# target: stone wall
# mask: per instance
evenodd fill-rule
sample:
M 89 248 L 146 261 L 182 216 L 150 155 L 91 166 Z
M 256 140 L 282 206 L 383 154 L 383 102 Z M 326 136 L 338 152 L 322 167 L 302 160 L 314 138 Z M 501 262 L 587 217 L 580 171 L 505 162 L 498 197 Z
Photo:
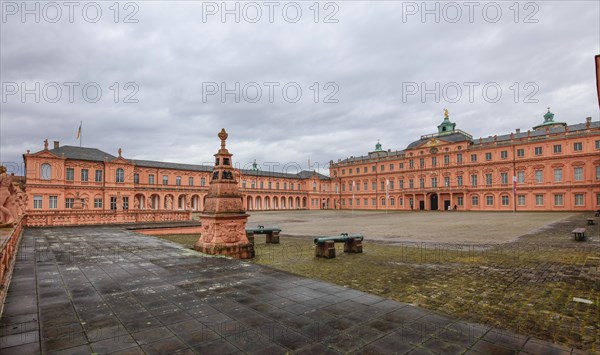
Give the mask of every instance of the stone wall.
M 192 211 L 170 211 L 160 210 L 156 211 L 142 210 L 106 211 L 76 210 L 68 209 L 70 210 L 44 211 L 27 211 L 27 227 L 51 226 L 97 225 L 104 224 L 138 223 L 149 222 L 182 221 L 190 221 L 192 216 Z

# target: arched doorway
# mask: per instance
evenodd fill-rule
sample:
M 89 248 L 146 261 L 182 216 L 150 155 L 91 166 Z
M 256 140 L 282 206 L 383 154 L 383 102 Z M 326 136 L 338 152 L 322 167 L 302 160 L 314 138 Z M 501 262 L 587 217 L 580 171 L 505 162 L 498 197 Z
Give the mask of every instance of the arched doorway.
M 438 195 L 434 193 L 435 194 L 431 194 L 430 199 L 430 210 L 438 210 Z

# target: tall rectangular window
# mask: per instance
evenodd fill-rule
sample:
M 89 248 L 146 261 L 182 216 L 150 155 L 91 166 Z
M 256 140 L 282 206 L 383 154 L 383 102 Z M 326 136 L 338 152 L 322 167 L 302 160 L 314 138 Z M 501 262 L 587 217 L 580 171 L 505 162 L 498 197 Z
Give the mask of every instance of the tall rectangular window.
M 542 155 L 543 152 L 542 147 L 535 147 L 534 150 L 534 154 L 537 155 Z
M 181 186 L 181 176 L 176 176 L 176 184 L 177 186 Z
M 200 180 L 200 184 L 202 187 L 206 185 L 206 180 L 203 176 Z M 262 181 L 261 183 L 261 189 L 262 187 Z
M 89 178 L 89 170 L 87 169 L 82 169 L 81 172 L 81 181 L 83 182 L 87 182 Z
M 399 169 L 404 169 L 404 163 L 399 163 Z
M 425 167 L 424 158 L 420 158 L 419 161 L 419 166 L 420 168 L 424 168 Z
M 471 175 L 471 186 L 477 186 L 477 175 Z
M 526 202 L 526 200 L 525 195 L 518 195 L 517 198 L 517 204 L 520 206 L 525 206 Z
M 583 167 L 575 167 L 574 170 L 574 180 L 577 181 L 583 181 Z
M 411 158 L 411 160 L 409 160 L 409 168 L 412 169 L 414 168 L 414 162 Z
M 65 201 L 65 208 L 70 209 L 68 208 L 73 208 L 74 204 L 74 198 L 66 198 Z
M 457 199 L 457 205 L 459 206 L 463 206 L 464 204 L 464 198 L 461 196 L 460 195 Z
M 462 187 L 463 185 L 463 176 L 459 175 L 458 177 L 457 175 L 457 185 L 458 187 Z
M 595 143 L 595 149 L 600 149 L 600 140 L 596 140 Z
M 272 189 L 272 182 L 269 181 L 268 184 L 268 189 Z M 315 190 L 314 188 L 313 191 Z
M 163 175 L 162 180 L 162 184 L 164 185 L 168 185 L 168 175 Z
M 139 184 L 139 175 L 138 173 L 134 173 L 134 178 L 133 176 L 134 184 Z
M 475 154 L 471 154 L 471 160 L 472 162 L 476 162 L 477 160 L 477 155 Z
M 509 196 L 505 195 L 504 194 L 501 198 L 502 204 L 502 206 L 508 206 L 509 204 Z
M 245 189 L 246 189 L 246 180 L 242 180 L 242 188 Z
M 563 179 L 562 168 L 558 168 L 554 169 L 554 182 L 562 182 Z
M 380 171 L 384 171 L 385 169 L 385 167 L 382 163 L 380 166 Z
M 599 165 L 595 167 L 595 178 L 596 180 L 600 180 L 600 165 Z
M 563 194 L 555 194 L 554 197 L 554 205 L 557 206 L 563 206 L 564 203 L 563 198 Z
M 124 196 L 122 199 L 123 203 L 123 208 L 124 210 L 128 210 L 129 208 L 129 198 L 128 196 Z
M 544 204 L 544 195 L 540 194 L 536 194 L 535 196 L 536 206 L 543 206 Z
M 491 152 L 487 152 L 486 154 L 485 152 L 485 157 L 486 161 L 488 161 L 492 159 L 492 154 Z
M 463 159 L 462 157 L 462 153 L 458 153 L 457 156 L 457 163 L 460 163 L 458 164 L 462 163 Z
M 584 194 L 578 193 L 579 194 L 575 194 L 575 206 L 584 206 Z
M 434 176 L 431 180 L 432 188 L 436 188 L 437 186 L 437 178 L 435 177 Z
M 414 188 L 414 181 L 413 179 L 409 179 L 409 188 L 412 189 Z
M 66 180 L 69 181 L 73 181 L 74 179 L 74 168 L 66 168 Z
M 49 196 L 49 207 L 50 209 L 54 209 L 58 208 L 58 196 Z
M 450 177 L 444 177 L 444 186 L 446 187 L 450 187 Z
M 507 159 L 508 157 L 508 151 L 501 151 L 501 159 Z
M 155 183 L 155 176 L 153 174 L 149 174 L 148 177 L 148 184 L 150 185 L 154 185 Z
M 115 196 L 111 197 L 110 198 L 110 209 L 112 210 L 116 210 L 117 208 L 117 197 L 113 197 Z
M 391 180 L 389 182 L 389 189 L 390 191 L 394 190 L 394 182 L 395 181 Z
M 36 209 L 42 209 L 42 196 L 40 195 L 34 195 L 33 200 L 33 208 Z
M 502 172 L 501 175 L 501 184 L 503 185 L 507 185 L 508 183 L 508 173 L 504 172 Z
M 419 186 L 420 188 L 424 188 L 425 186 L 425 180 L 424 178 L 420 178 L 419 181 Z
M 372 190 L 375 191 L 377 189 L 376 184 L 376 182 L 372 182 Z
M 188 180 L 188 185 L 190 186 L 194 186 L 194 177 L 189 177 Z
M 437 165 L 437 159 L 436 157 L 432 157 L 431 159 L 432 163 L 432 167 L 436 167 Z
M 493 185 L 492 184 L 492 174 L 490 173 L 486 173 L 488 174 L 485 174 L 486 185 L 489 186 Z
M 489 195 L 487 196 L 486 197 L 486 205 L 489 206 L 493 206 L 494 202 L 493 196 Z
M 399 182 L 399 187 L 400 189 L 404 189 L 404 181 L 402 178 Z
M 536 183 L 542 183 L 543 181 L 543 171 L 541 170 L 535 170 L 535 179 Z
M 103 202 L 102 198 L 95 198 L 94 201 L 94 208 L 102 208 L 103 206 Z
M 472 206 L 478 206 L 478 200 L 479 202 L 478 196 L 472 196 Z
M 450 156 L 448 155 L 444 155 L 444 165 L 449 165 L 450 163 Z
M 95 182 L 102 182 L 103 180 L 103 171 L 101 170 L 96 170 L 95 173 Z
M 389 164 L 389 170 L 392 171 L 394 170 L 394 164 Z
M 574 145 L 573 150 L 576 151 L 580 151 L 584 150 L 582 148 L 582 143 L 580 142 L 575 142 Z
M 517 149 L 517 157 L 524 157 L 525 155 L 524 149 Z
M 525 172 L 523 171 L 518 171 L 517 174 L 517 182 L 520 183 L 525 183 Z
M 363 185 L 364 189 L 364 191 L 367 191 L 368 189 L 368 184 L 366 181 Z

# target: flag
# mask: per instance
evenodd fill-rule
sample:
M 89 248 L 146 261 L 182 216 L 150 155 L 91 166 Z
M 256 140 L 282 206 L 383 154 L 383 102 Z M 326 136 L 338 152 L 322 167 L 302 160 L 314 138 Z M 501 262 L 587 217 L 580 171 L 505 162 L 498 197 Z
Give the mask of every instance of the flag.
M 355 198 L 355 194 L 354 193 L 356 184 L 354 180 L 352 183 L 352 189 L 353 193 L 352 197 L 353 199 Z
M 515 176 L 513 176 L 513 193 L 516 194 L 517 186 L 517 177 Z
M 80 139 L 81 135 L 82 126 L 82 122 L 80 122 L 80 125 L 77 132 L 77 138 L 75 139 Z

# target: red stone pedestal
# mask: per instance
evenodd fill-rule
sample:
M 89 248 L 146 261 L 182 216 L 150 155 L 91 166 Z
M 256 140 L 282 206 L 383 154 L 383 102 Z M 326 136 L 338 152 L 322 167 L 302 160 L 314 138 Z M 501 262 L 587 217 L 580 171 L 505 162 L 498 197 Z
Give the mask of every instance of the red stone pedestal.
M 237 181 L 235 177 L 231 159 L 232 156 L 225 147 L 225 141 L 228 135 L 223 128 L 218 136 L 221 140 L 221 147 L 215 156 L 215 165 L 213 170 L 208 192 L 205 201 L 205 208 L 200 217 L 202 228 L 201 236 L 195 245 L 194 249 L 207 254 L 216 255 L 225 255 L 240 259 L 246 259 L 255 257 L 254 244 L 247 238 L 245 227 L 248 218 L 243 205 L 243 198 L 239 190 Z

